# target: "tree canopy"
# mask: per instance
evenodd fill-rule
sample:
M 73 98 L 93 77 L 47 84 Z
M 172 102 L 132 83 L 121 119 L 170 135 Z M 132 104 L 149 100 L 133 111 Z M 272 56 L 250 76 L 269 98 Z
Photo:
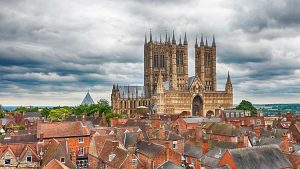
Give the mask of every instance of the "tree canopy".
M 59 109 L 54 109 L 50 110 L 48 117 L 48 120 L 51 121 L 62 121 L 63 119 L 68 117 L 71 113 L 71 111 L 69 109 L 65 108 L 57 108 Z
M 240 101 L 242 102 L 235 108 L 238 110 L 250 111 L 251 112 L 251 116 L 256 116 L 257 114 L 257 110 L 253 105 L 251 102 L 244 100 Z

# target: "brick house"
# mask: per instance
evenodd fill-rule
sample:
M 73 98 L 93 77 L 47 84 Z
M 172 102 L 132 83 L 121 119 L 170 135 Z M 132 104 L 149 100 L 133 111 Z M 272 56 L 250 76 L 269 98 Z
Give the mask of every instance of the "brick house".
M 54 164 L 56 163 L 52 164 L 54 159 L 61 163 L 67 167 L 71 169 L 75 169 L 75 166 L 71 160 L 65 143 L 64 145 L 63 142 L 59 142 L 58 140 L 54 139 L 48 142 L 43 142 L 45 141 L 41 139 L 38 143 L 39 152 L 44 152 L 39 154 L 42 156 L 41 163 L 41 167 L 56 165 Z M 42 143 L 44 144 L 39 144 Z
M 166 161 L 170 161 L 175 164 L 177 165 L 181 165 L 182 163 L 181 154 L 173 150 L 170 146 L 169 142 L 165 142 L 165 144 L 163 145 L 158 144 L 147 141 L 141 141 L 137 143 L 137 148 L 136 152 L 139 159 L 144 163 L 146 168 L 156 168 L 163 164 Z
M 247 148 L 231 149 L 227 150 L 219 162 L 219 166 L 222 166 L 227 165 L 232 169 L 238 169 L 255 168 L 276 169 L 292 169 L 293 167 L 291 163 L 289 161 L 284 155 L 281 151 L 278 146 L 274 145 L 265 145 L 267 146 L 263 146 Z
M 62 122 L 40 123 L 39 121 L 37 128 L 37 135 L 38 139 L 42 139 L 46 142 L 51 140 L 54 138 L 59 141 L 62 140 L 66 140 L 67 143 L 66 143 L 68 150 L 74 164 L 75 162 L 78 167 L 80 167 L 87 166 L 88 162 L 88 152 L 90 140 L 90 132 L 87 126 L 85 121 L 83 119 L 82 123 L 81 121 L 69 122 Z
M 296 123 L 292 125 L 289 129 L 290 133 L 292 133 L 292 135 L 295 141 L 299 144 L 300 142 L 300 122 L 296 122 Z
M 20 144 L 12 144 L 4 145 L 0 147 L 0 168 L 39 168 L 39 162 L 40 158 L 37 154 L 36 148 L 36 144 L 24 144 L 18 143 Z

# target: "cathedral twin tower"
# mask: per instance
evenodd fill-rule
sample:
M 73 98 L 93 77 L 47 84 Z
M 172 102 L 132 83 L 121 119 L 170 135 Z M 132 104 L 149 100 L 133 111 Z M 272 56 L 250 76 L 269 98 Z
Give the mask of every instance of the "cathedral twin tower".
M 194 116 L 198 116 L 215 115 L 216 110 L 222 108 L 232 108 L 233 90 L 229 73 L 224 91 L 217 91 L 216 82 L 216 45 L 214 36 L 211 47 L 209 46 L 206 39 L 205 45 L 202 36 L 199 45 L 196 37 L 195 50 L 195 76 L 188 77 L 188 41 L 185 33 L 182 44 L 181 36 L 177 45 L 176 40 L 173 30 L 172 38 L 166 34 L 164 43 L 160 38 L 159 42 L 153 42 L 151 30 L 150 37 L 148 42 L 146 35 L 144 46 L 144 86 L 113 86 L 112 97 L 112 101 L 113 111 L 117 113 L 126 113 L 129 115 L 135 114 L 138 107 L 148 107 L 152 112 L 160 114 L 178 114 L 185 112 Z

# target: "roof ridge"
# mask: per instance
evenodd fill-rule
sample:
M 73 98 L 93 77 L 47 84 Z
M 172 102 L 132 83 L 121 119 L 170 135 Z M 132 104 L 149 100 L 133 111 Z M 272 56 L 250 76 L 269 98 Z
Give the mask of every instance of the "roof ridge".
M 247 147 L 234 149 L 227 149 L 231 152 L 235 152 L 237 151 L 248 150 L 257 149 L 269 147 L 279 148 L 279 146 L 275 144 L 270 144 L 268 145 L 264 145 L 251 147 Z

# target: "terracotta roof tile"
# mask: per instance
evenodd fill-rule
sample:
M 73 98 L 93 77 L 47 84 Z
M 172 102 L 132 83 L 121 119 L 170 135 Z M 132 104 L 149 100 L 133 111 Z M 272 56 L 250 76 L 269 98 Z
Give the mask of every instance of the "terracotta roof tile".
M 43 169 L 68 169 L 70 168 L 66 166 L 56 159 L 54 159 L 50 161 Z
M 44 138 L 59 138 L 72 137 L 85 136 L 90 135 L 90 132 L 88 128 L 87 127 L 83 127 L 82 123 L 78 121 L 74 122 L 61 122 L 43 123 L 39 123 L 40 127 L 38 127 L 38 139 L 39 137 L 41 132 L 43 132 L 44 136 Z

